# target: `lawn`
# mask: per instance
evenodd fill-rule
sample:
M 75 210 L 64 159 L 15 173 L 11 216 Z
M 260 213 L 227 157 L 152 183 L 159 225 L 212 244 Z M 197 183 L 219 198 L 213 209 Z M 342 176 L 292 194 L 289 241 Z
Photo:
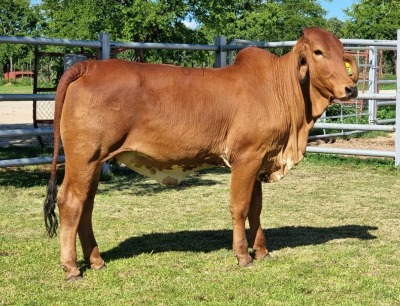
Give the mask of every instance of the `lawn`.
M 29 85 L 13 84 L 10 83 L 5 85 L 0 85 L 0 94 L 32 94 L 33 92 L 33 90 L 32 85 Z
M 59 264 L 59 240 L 46 237 L 43 222 L 42 209 L 49 166 L 0 169 L 0 304 L 5 305 L 400 305 L 400 170 L 393 167 L 391 161 L 330 157 L 320 157 L 311 154 L 306 160 L 294 169 L 281 182 L 263 185 L 264 209 L 261 217 L 272 259 L 256 262 L 252 268 L 237 267 L 231 248 L 231 223 L 229 209 L 229 173 L 223 170 L 204 171 L 191 177 L 175 188 L 166 188 L 123 168 L 115 170 L 114 175 L 101 182 L 94 211 L 94 230 L 108 269 L 93 272 L 80 262 L 85 278 L 75 282 L 65 282 Z

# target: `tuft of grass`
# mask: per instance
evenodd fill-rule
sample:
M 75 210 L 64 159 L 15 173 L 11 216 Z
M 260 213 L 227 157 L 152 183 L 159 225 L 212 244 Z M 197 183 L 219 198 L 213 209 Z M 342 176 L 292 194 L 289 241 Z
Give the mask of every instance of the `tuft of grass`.
M 229 172 L 218 169 L 206 171 L 193 175 L 179 187 L 167 188 L 124 168 L 115 169 L 112 177 L 100 183 L 93 217 L 94 229 L 100 249 L 107 264 L 107 269 L 93 272 L 85 264 L 79 251 L 79 264 L 84 273 L 83 281 L 65 282 L 59 264 L 59 238 L 49 239 L 45 234 L 42 212 L 49 166 L 0 169 L 0 304 L 9 305 L 232 305 L 400 305 L 400 242 L 397 235 L 400 224 L 400 173 L 386 161 L 324 156 L 309 154 L 305 160 L 278 183 L 262 185 L 264 205 L 262 219 L 268 247 L 272 255 L 270 259 L 256 262 L 252 268 L 237 267 L 231 248 L 231 222 L 229 210 Z M 60 181 L 63 173 L 59 169 Z

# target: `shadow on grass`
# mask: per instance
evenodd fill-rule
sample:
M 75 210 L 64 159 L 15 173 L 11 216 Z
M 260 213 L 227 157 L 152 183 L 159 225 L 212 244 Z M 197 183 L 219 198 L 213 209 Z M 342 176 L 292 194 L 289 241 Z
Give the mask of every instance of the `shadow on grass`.
M 205 231 L 184 231 L 172 233 L 153 233 L 127 239 L 114 248 L 102 253 L 104 260 L 109 261 L 124 258 L 129 258 L 144 253 L 159 253 L 171 251 L 194 252 L 210 252 L 222 249 L 231 249 L 232 234 L 232 230 L 209 230 Z M 303 246 L 323 244 L 332 240 L 349 238 L 350 239 L 370 240 L 377 237 L 368 232 L 379 229 L 373 226 L 351 225 L 342 225 L 344 226 L 326 227 L 293 227 L 293 226 L 269 229 L 265 231 L 267 242 L 267 247 L 269 251 L 274 251 L 286 248 L 293 248 Z
M 229 170 L 222 168 L 214 168 L 198 171 L 187 177 L 177 186 L 163 186 L 159 184 L 154 180 L 143 176 L 126 167 L 120 167 L 116 169 L 113 169 L 111 178 L 106 178 L 101 181 L 101 187 L 98 191 L 99 194 L 106 193 L 110 191 L 121 190 L 132 190 L 132 194 L 137 196 L 150 195 L 153 193 L 158 193 L 171 190 L 172 189 L 181 190 L 195 186 L 210 186 L 220 184 L 222 182 L 218 179 L 206 179 L 201 176 L 206 173 L 211 173 L 214 175 L 229 173 Z
M 14 168 L 0 169 L 0 186 L 11 186 L 19 188 L 27 188 L 32 187 L 43 186 L 45 194 L 45 187 L 47 184 L 50 177 L 50 170 L 42 168 L 33 170 L 25 167 L 12 167 Z M 62 180 L 63 173 L 57 170 L 57 176 L 59 181 Z
M 208 179 L 201 178 L 204 173 L 211 173 L 217 175 L 227 173 L 228 170 L 221 168 L 217 168 L 198 171 L 187 178 L 177 186 L 173 187 L 167 187 L 159 185 L 156 181 L 147 178 L 125 167 L 113 168 L 110 176 L 101 178 L 101 187 L 98 191 L 99 194 L 117 190 L 133 190 L 132 194 L 140 196 L 166 191 L 170 189 L 185 189 L 194 186 L 210 186 L 220 184 L 220 180 Z M 50 165 L 44 166 L 18 167 L 0 168 L 0 186 L 11 186 L 20 188 L 27 187 L 46 186 L 50 177 Z M 10 159 L 15 158 L 25 158 L 37 156 L 40 149 L 32 148 L 29 150 L 17 148 L 2 148 L 0 151 L 0 160 L 1 154 L 7 151 L 8 155 L 2 158 Z M 57 180 L 59 186 L 63 180 L 64 174 L 64 167 L 60 164 L 57 169 Z
M 45 166 L 41 165 L 42 166 L 25 166 L 4 168 L 0 168 L 0 186 L 26 187 L 46 186 L 50 176 L 50 165 Z M 52 148 L 46 146 L 45 148 L 32 146 L 27 147 L 11 146 L 12 147 L 0 148 L 0 160 L 19 159 L 31 158 L 41 156 L 51 156 L 52 152 Z M 64 171 L 60 168 L 57 172 L 58 181 L 61 181 L 63 176 Z

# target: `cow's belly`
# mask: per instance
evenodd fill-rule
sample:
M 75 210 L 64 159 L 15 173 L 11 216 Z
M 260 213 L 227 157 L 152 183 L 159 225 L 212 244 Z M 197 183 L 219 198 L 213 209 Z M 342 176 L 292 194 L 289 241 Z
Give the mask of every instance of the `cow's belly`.
M 152 178 L 162 185 L 170 186 L 174 186 L 178 184 L 186 177 L 190 174 L 197 170 L 211 167 L 213 166 L 209 164 L 191 165 L 180 165 L 176 164 L 166 165 L 157 161 L 150 157 L 146 155 L 136 151 L 126 151 L 119 154 L 115 157 L 117 161 L 123 164 L 142 175 Z

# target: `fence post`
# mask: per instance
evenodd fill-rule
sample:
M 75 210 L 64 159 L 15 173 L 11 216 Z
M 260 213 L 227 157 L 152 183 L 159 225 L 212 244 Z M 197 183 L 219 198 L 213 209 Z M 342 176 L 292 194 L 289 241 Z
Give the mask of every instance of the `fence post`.
M 226 46 L 226 37 L 224 36 L 215 36 L 214 39 L 214 44 L 218 46 L 218 50 L 215 53 L 215 63 L 214 61 L 215 68 L 219 68 L 227 66 L 226 65 L 226 52 L 224 46 Z
M 397 32 L 397 54 L 396 75 L 397 88 L 396 95 L 396 121 L 395 125 L 396 129 L 395 136 L 395 166 L 400 166 L 400 66 L 399 62 L 400 54 L 400 29 L 398 29 Z
M 100 55 L 100 59 L 109 59 L 110 57 L 110 34 L 108 33 L 99 33 L 98 36 L 98 38 L 101 44 Z
M 370 66 L 369 75 L 368 80 L 369 78 L 369 93 L 377 93 L 377 83 L 378 73 L 377 75 L 378 63 L 377 59 L 378 53 L 378 49 L 375 45 L 371 48 L 373 49 L 369 51 Z M 372 124 L 376 124 L 377 116 L 377 101 L 375 100 L 369 100 L 369 123 Z
M 100 59 L 102 60 L 109 59 L 110 57 L 111 50 L 110 45 L 110 34 L 108 33 L 99 33 L 98 36 L 99 40 L 101 44 L 100 55 Z M 111 174 L 111 171 L 110 166 L 108 162 L 105 162 L 102 167 L 101 171 L 102 175 L 107 175 Z

